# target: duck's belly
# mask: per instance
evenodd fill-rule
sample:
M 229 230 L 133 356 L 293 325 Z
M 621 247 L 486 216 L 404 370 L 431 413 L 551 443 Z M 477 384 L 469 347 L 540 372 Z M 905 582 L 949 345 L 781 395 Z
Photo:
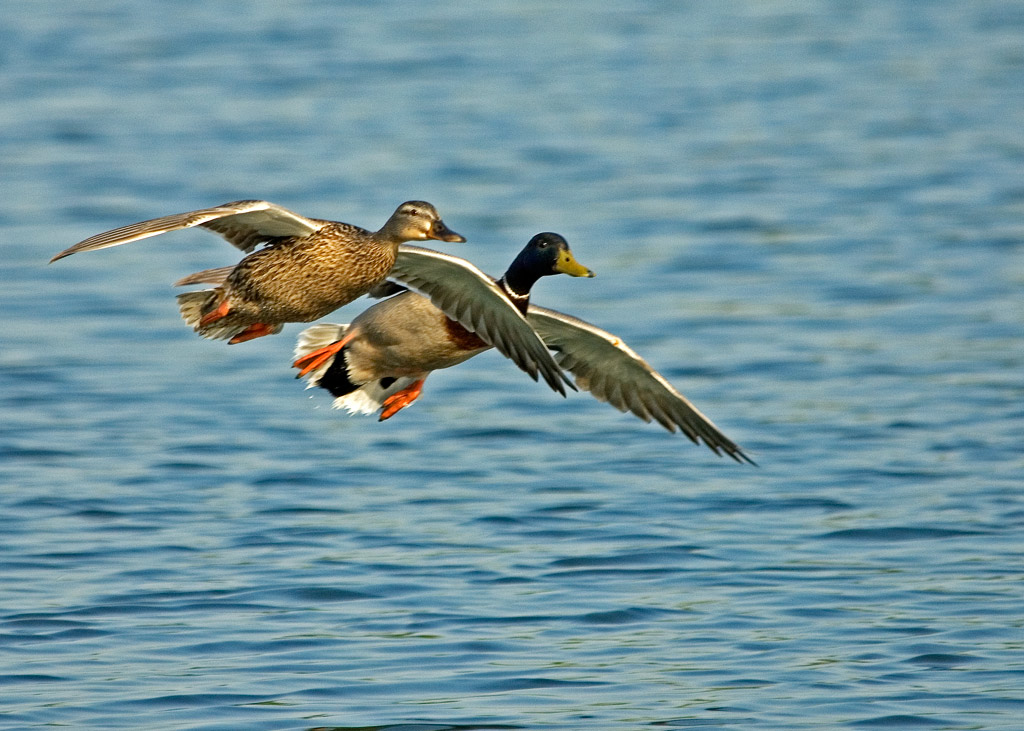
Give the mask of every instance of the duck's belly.
M 406 292 L 379 303 L 358 316 L 351 324 L 359 333 L 348 347 L 347 360 L 351 375 L 357 380 L 368 380 L 385 376 L 398 377 L 418 377 L 427 372 L 456 365 L 489 348 L 487 344 L 451 321 L 425 298 L 415 293 Z M 453 338 L 452 324 L 462 334 Z
M 261 318 L 279 322 L 302 322 L 316 320 L 363 295 L 385 278 L 395 260 L 388 250 L 361 252 L 357 258 L 345 251 L 337 251 L 300 242 L 292 245 L 269 247 L 247 257 L 231 274 L 229 280 L 232 296 L 238 301 L 237 308 L 251 307 L 259 311 Z

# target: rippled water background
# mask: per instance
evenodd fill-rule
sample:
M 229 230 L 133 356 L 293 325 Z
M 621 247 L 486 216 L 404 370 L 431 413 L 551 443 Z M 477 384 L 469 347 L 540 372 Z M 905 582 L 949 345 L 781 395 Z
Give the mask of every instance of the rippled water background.
M 195 729 L 483 729 L 804 728 L 1021 729 L 1024 714 L 1024 244 L 1024 5 L 997 1 L 479 3 L 93 0 L 43 12 L 38 3 L 11 0 L 0 31 L 0 310 L 0 727 Z M 45 265 L 51 254 L 91 234 L 133 221 L 246 197 L 266 198 L 305 214 L 378 227 L 402 199 L 427 198 L 471 244 L 443 246 L 497 274 L 534 232 L 560 231 L 597 280 L 546 279 L 536 301 L 577 314 L 623 336 L 760 462 L 760 469 L 738 465 L 577 393 L 565 402 L 491 353 L 430 379 L 422 401 L 386 424 L 331 411 L 327 397 L 303 391 L 287 368 L 298 327 L 239 347 L 197 339 L 178 319 L 170 283 L 188 272 L 235 262 L 238 253 L 209 233 L 192 231 Z M 364 305 L 357 301 L 331 319 L 345 322 Z

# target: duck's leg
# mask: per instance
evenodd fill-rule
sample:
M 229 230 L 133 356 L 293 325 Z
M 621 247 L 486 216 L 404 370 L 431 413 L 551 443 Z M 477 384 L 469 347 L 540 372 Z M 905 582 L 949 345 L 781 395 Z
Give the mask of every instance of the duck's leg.
M 358 333 L 358 329 L 350 327 L 344 337 L 339 340 L 304 355 L 293 362 L 293 367 L 301 369 L 295 378 L 300 378 L 319 367 L 343 349 Z
M 420 397 L 424 384 L 425 377 L 415 381 L 405 388 L 393 394 L 383 401 L 383 408 L 378 421 L 386 420 L 401 410 L 407 407 Z
M 199 321 L 198 324 L 200 327 L 204 327 L 228 315 L 230 310 L 230 306 L 228 298 L 225 296 L 222 300 L 217 308 L 204 315 Z
M 228 344 L 236 344 L 257 338 L 273 334 L 279 330 L 275 326 L 262 323 L 257 323 L 250 326 L 230 339 Z

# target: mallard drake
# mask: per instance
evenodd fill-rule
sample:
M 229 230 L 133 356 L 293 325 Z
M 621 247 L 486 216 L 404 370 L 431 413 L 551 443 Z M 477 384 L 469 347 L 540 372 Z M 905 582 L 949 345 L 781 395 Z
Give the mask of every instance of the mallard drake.
M 135 223 L 90 237 L 52 257 L 52 262 L 75 253 L 112 247 L 197 225 L 219 234 L 242 252 L 252 252 L 258 245 L 267 245 L 242 259 L 215 289 L 178 295 L 182 317 L 202 336 L 236 343 L 279 332 L 283 323 L 314 321 L 360 296 L 385 279 L 393 265 L 398 246 L 405 241 L 433 239 L 451 242 L 465 242 L 464 238 L 447 227 L 432 204 L 422 201 L 409 201 L 400 205 L 380 230 L 373 232 L 350 224 L 304 217 L 268 201 L 245 200 Z
M 450 318 L 426 298 L 408 290 L 368 308 L 347 325 L 323 324 L 308 329 L 300 335 L 294 367 L 301 369 L 297 377 L 308 376 L 311 384 L 323 387 L 336 396 L 335 406 L 366 414 L 381 409 L 380 420 L 387 419 L 419 398 L 425 378 L 434 370 L 450 367 L 490 348 L 489 343 Z M 503 332 L 502 318 L 522 317 L 527 311 L 531 287 L 542 277 L 561 273 L 579 277 L 591 277 L 595 274 L 576 261 L 565 239 L 556 233 L 542 233 L 534 236 L 517 256 L 500 279 L 494 280 L 465 260 L 433 252 L 434 268 L 430 280 L 450 283 L 450 289 L 478 299 L 476 289 L 496 290 L 503 295 L 508 306 L 494 309 L 493 316 L 484 319 L 493 332 Z
M 380 420 L 387 419 L 417 399 L 431 370 L 453 366 L 487 349 L 486 344 L 470 341 L 461 346 L 451 332 L 452 322 L 427 300 L 409 291 L 372 306 L 348 325 L 318 324 L 300 333 L 295 353 L 301 376 L 308 378 L 307 388 L 320 387 L 335 395 L 334 408 L 345 408 L 351 413 L 372 413 L 381 410 Z M 623 412 L 630 412 L 647 422 L 656 421 L 671 432 L 680 431 L 696 444 L 702 442 L 717 454 L 726 454 L 738 462 L 754 462 L 651 366 L 617 337 L 580 319 L 529 303 L 529 285 L 514 287 L 525 295 L 517 298 L 517 304 L 526 307 L 526 320 L 555 353 L 555 360 L 575 377 L 575 385 Z M 499 284 L 519 281 L 515 261 Z M 558 234 L 540 234 L 562 240 Z

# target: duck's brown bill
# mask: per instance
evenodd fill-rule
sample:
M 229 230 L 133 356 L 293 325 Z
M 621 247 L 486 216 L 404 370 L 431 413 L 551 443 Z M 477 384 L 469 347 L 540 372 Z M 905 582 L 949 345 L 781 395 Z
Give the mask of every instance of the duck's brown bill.
M 457 243 L 461 243 L 467 241 L 464 237 L 448 228 L 442 220 L 436 220 L 432 225 L 428 237 L 435 240 Z

